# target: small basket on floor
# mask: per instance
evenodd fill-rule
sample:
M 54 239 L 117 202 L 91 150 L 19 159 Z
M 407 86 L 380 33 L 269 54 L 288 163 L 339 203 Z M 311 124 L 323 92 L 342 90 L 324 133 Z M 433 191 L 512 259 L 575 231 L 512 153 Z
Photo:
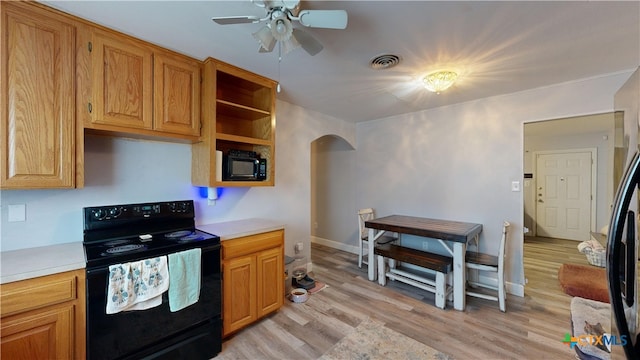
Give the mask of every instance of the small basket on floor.
M 588 262 L 592 265 L 600 267 L 606 267 L 606 250 L 602 249 L 595 249 L 597 250 L 589 249 L 585 249 L 584 253 L 585 253 Z

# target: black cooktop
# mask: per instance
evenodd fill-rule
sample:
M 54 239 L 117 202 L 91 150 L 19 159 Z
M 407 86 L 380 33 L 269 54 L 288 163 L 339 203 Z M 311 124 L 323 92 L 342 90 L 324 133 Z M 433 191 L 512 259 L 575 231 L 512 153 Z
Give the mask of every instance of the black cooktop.
M 87 268 L 129 262 L 167 254 L 197 247 L 206 247 L 219 246 L 221 240 L 218 236 L 196 229 L 194 224 L 194 205 L 192 200 L 155 203 L 114 205 L 84 208 L 84 245 L 87 264 Z
M 141 235 L 107 240 L 103 242 L 84 244 L 87 263 L 88 267 L 114 264 L 139 260 L 152 257 L 164 255 L 189 249 L 199 247 L 204 247 L 219 246 L 221 240 L 218 236 L 195 229 L 191 230 L 181 230 L 157 234 L 141 234 Z

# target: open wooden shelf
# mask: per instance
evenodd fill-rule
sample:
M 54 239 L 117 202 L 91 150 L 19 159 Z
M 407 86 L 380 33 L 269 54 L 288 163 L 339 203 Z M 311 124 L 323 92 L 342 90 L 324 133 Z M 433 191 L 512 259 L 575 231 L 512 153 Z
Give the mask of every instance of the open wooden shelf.
M 203 71 L 204 75 L 202 93 L 203 134 L 201 143 L 193 144 L 192 159 L 192 183 L 197 186 L 228 187 L 274 186 L 275 181 L 275 81 L 222 62 L 210 58 L 204 61 Z M 216 150 L 226 154 L 231 150 L 255 151 L 261 158 L 267 159 L 267 179 L 263 181 L 216 181 Z

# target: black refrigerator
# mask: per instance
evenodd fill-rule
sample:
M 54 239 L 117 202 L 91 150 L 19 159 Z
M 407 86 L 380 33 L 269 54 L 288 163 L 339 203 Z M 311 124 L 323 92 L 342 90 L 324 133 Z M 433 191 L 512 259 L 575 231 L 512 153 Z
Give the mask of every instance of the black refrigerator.
M 612 359 L 640 359 L 640 330 L 638 324 L 638 311 L 640 307 L 638 303 L 638 257 L 639 253 L 638 238 L 640 167 L 640 149 L 638 145 L 639 128 L 640 80 L 640 67 L 615 95 L 615 110 L 623 114 L 624 122 L 625 143 L 628 143 L 626 168 L 618 186 L 610 220 L 607 244 L 607 262 L 606 269 L 612 315 L 611 320 L 611 334 L 616 337 L 618 346 L 612 346 L 611 351 Z

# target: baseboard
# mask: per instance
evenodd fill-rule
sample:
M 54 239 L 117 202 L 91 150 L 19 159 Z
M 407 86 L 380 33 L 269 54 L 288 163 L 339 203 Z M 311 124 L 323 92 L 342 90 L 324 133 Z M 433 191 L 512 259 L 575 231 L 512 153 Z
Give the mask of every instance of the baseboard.
M 507 289 L 507 293 L 515 295 L 520 297 L 524 297 L 524 286 L 520 284 L 516 284 L 508 282 L 506 284 Z
M 311 242 L 336 249 L 355 254 L 358 254 L 358 246 L 349 245 L 339 242 L 318 237 L 312 235 Z
M 524 285 L 517 284 L 507 281 L 505 284 L 505 289 L 508 295 L 510 294 L 521 297 L 524 297 Z M 492 286 L 497 286 L 497 279 L 492 277 L 484 276 L 479 276 L 479 282 L 483 284 L 488 284 Z

